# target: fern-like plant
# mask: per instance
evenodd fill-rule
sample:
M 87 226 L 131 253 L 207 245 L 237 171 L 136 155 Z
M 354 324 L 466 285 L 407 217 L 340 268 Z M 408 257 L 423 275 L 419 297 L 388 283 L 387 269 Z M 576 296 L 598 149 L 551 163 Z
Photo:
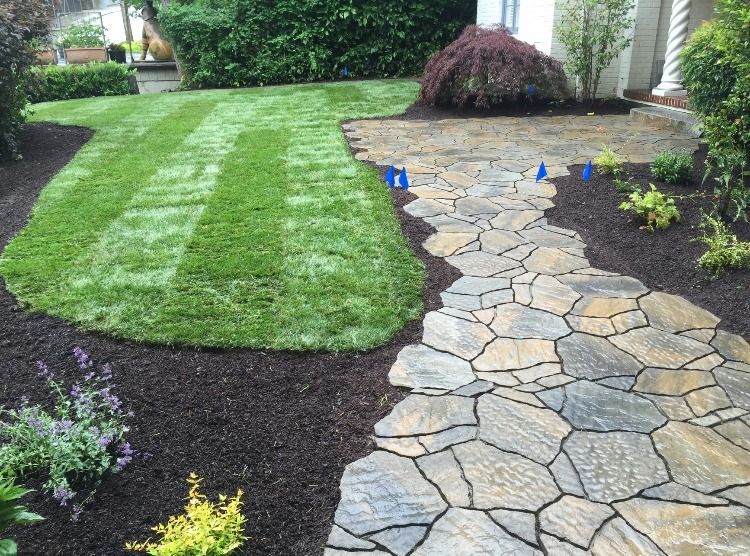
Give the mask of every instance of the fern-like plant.
M 128 543 L 125 548 L 132 551 L 145 552 L 152 556 L 225 556 L 233 553 L 241 547 L 248 538 L 244 536 L 245 519 L 241 512 L 243 492 L 239 489 L 235 497 L 229 498 L 224 495 L 219 495 L 219 503 L 210 502 L 199 491 L 202 480 L 195 473 L 191 473 L 187 481 L 190 487 L 184 514 L 179 516 L 171 516 L 166 525 L 162 524 L 155 526 L 152 530 L 162 537 L 158 544 L 148 540 L 142 543 L 134 542 Z
M 594 159 L 594 165 L 601 174 L 618 176 L 622 173 L 623 167 L 623 161 L 614 152 L 611 148 L 606 145 L 602 145 L 602 151 L 600 155 Z
M 694 240 L 704 243 L 709 249 L 698 260 L 698 266 L 704 269 L 714 277 L 719 277 L 727 268 L 750 268 L 750 242 L 742 242 L 738 240 L 736 235 L 732 234 L 727 225 L 719 218 L 703 214 L 699 228 L 702 234 Z
M 28 511 L 24 506 L 18 504 L 18 500 L 32 491 L 15 484 L 15 480 L 0 477 L 0 534 L 13 525 L 24 525 L 33 524 L 43 520 L 42 516 Z M 5 556 L 15 556 L 17 553 L 17 546 L 15 540 L 6 538 L 7 539 L 0 539 L 0 555 Z
M 632 213 L 647 224 L 641 227 L 652 233 L 655 229 L 665 229 L 669 227 L 673 221 L 680 221 L 681 215 L 676 207 L 674 198 L 666 195 L 658 191 L 655 185 L 650 184 L 650 191 L 643 193 L 636 191 L 629 195 L 629 200 L 620 204 L 620 209 Z
M 658 153 L 650 167 L 652 173 L 655 178 L 661 181 L 672 184 L 685 184 L 690 182 L 693 177 L 693 158 L 691 153 L 685 150 L 669 150 Z

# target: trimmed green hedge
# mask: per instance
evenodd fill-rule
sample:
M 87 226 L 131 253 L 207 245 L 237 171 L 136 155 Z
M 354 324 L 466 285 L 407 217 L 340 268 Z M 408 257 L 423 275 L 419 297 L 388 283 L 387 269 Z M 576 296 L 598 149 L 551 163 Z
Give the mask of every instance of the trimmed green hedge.
M 55 65 L 33 68 L 31 77 L 26 85 L 27 94 L 31 103 L 102 96 L 126 95 L 131 93 L 130 76 L 133 72 L 125 65 L 112 62 L 104 63 L 93 62 L 83 65 L 77 65 L 59 66 Z
M 355 78 L 419 75 L 431 55 L 453 41 L 467 24 L 473 22 L 476 15 L 476 1 L 452 0 L 425 0 L 410 2 L 399 0 L 246 0 L 178 0 L 160 10 L 159 20 L 176 51 L 186 85 L 194 87 L 225 87 L 287 83 L 334 79 L 342 76 L 345 66 Z

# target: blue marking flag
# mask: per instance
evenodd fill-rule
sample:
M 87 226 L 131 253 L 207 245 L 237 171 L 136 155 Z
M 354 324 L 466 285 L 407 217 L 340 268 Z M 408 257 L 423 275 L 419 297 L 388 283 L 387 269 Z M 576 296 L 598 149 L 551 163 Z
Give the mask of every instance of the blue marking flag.
M 536 178 L 536 182 L 538 182 L 547 176 L 547 171 L 544 163 L 543 160 L 538 170 L 538 172 Z
M 534 85 L 528 85 L 527 90 L 528 95 L 531 96 L 533 95 L 535 90 L 533 86 Z
M 391 166 L 385 175 L 385 180 L 391 190 L 395 187 L 395 167 Z
M 348 66 L 345 66 L 343 69 L 343 75 L 344 77 L 348 77 L 349 75 L 349 71 Z
M 403 167 L 401 173 L 399 177 L 399 183 L 402 189 L 407 190 L 409 187 L 409 183 L 405 167 Z
M 593 161 L 589 160 L 583 171 L 582 177 L 585 182 L 587 182 L 590 180 L 592 172 L 592 162 Z

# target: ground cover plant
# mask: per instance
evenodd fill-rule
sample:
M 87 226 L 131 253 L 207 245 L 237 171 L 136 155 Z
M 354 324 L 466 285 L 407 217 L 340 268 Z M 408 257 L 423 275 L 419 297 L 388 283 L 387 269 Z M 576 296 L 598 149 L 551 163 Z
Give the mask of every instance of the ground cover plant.
M 343 119 L 386 115 L 404 110 L 416 97 L 417 85 L 410 81 L 370 82 L 77 100 L 36 106 L 35 118 L 92 127 L 97 134 L 42 193 L 29 225 L 10 243 L 0 258 L 0 271 L 10 291 L 26 306 L 61 317 L 80 326 L 138 340 L 174 344 L 315 349 L 356 349 L 382 344 L 421 312 L 422 268 L 399 231 L 391 201 L 376 172 L 352 159 L 339 125 Z
M 432 56 L 425 68 L 420 94 L 422 99 L 431 105 L 464 107 L 469 106 L 485 109 L 505 103 L 512 103 L 520 99 L 537 98 L 547 100 L 559 100 L 566 96 L 567 82 L 561 63 L 546 55 L 531 45 L 515 38 L 503 27 L 485 28 L 470 24 L 458 39 Z
M 111 383 L 112 371 L 107 364 L 98 370 L 84 351 L 77 347 L 73 351 L 82 375 L 69 391 L 44 362 L 37 362 L 39 377 L 46 382 L 55 399 L 53 411 L 22 399 L 17 408 L 0 410 L 0 476 L 25 477 L 38 474 L 46 478 L 42 489 L 66 508 L 70 502 L 74 518 L 82 509 L 82 505 L 93 496 L 97 484 L 107 472 L 121 472 L 133 459 L 134 451 L 123 438 L 128 429 L 125 423 L 127 414 L 120 399 L 115 394 L 115 385 Z M 83 500 L 76 493 L 77 488 L 90 489 L 89 495 Z
M 675 205 L 675 199 L 657 190 L 655 184 L 650 184 L 650 190 L 644 193 L 641 191 L 634 191 L 629 196 L 629 200 L 625 201 L 620 204 L 620 209 L 626 212 L 631 213 L 640 220 L 646 223 L 642 228 L 652 232 L 656 229 L 662 230 L 668 228 L 672 223 L 680 221 L 680 214 Z
M 728 269 L 750 268 L 750 241 L 739 241 L 736 235 L 731 232 L 727 224 L 720 219 L 709 215 L 703 215 L 700 227 L 700 234 L 696 240 L 706 245 L 707 251 L 698 260 L 698 265 L 703 268 L 714 276 L 719 276 Z
M 686 151 L 674 150 L 669 150 L 658 153 L 651 165 L 651 169 L 652 173 L 657 180 L 672 184 L 689 183 L 693 176 L 693 162 L 691 153 Z
M 238 490 L 236 495 L 231 498 L 220 494 L 218 503 L 209 501 L 200 491 L 202 480 L 193 471 L 187 480 L 190 487 L 183 515 L 170 516 L 167 523 L 154 526 L 153 530 L 160 538 L 159 542 L 148 541 L 127 543 L 126 548 L 131 551 L 145 552 L 152 556 L 222 556 L 235 553 L 249 539 L 244 535 L 245 519 L 241 512 L 243 491 Z
M 608 175 L 612 175 L 616 177 L 621 174 L 623 166 L 623 161 L 611 148 L 606 145 L 602 145 L 602 153 L 594 159 L 594 165 L 600 174 Z
M 280 0 L 265 2 L 250 0 L 175 0 L 159 8 L 159 21 L 174 47 L 186 85 L 193 87 L 237 86 L 303 82 L 341 78 L 345 67 L 351 76 L 366 77 L 414 76 L 419 74 L 430 55 L 456 38 L 460 31 L 476 17 L 476 2 L 455 0 L 421 0 L 406 2 L 399 0 Z
M 32 491 L 16 484 L 14 478 L 3 478 L 0 474 L 0 534 L 2 534 L 11 526 L 29 525 L 43 521 L 43 517 L 35 513 L 29 511 L 19 503 L 20 498 Z M 0 538 L 0 555 L 5 556 L 15 556 L 17 553 L 17 545 L 15 540 L 10 538 Z

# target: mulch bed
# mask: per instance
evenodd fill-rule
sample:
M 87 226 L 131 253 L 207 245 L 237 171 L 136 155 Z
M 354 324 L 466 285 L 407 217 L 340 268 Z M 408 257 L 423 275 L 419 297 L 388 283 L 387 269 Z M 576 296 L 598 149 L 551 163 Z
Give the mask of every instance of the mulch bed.
M 521 101 L 517 103 L 506 103 L 495 106 L 487 110 L 468 106 L 461 108 L 432 106 L 419 100 L 406 109 L 402 115 L 381 118 L 391 120 L 434 120 L 468 118 L 483 118 L 505 116 L 513 117 L 528 116 L 585 116 L 592 112 L 597 115 L 618 115 L 629 114 L 631 108 L 636 105 L 625 100 L 617 99 L 607 99 L 598 101 L 593 105 L 570 101 L 551 103 L 544 101 Z
M 127 439 L 142 455 L 120 475 L 108 476 L 76 523 L 50 497 L 37 492 L 23 499 L 30 509 L 47 517 L 45 522 L 13 531 L 24 555 L 109 555 L 122 553 L 125 542 L 150 537 L 150 527 L 181 511 L 187 490 L 185 479 L 192 470 L 205 477 L 204 492 L 211 497 L 244 489 L 247 526 L 246 554 L 290 555 L 318 553 L 325 542 L 339 497 L 339 482 L 345 466 L 372 451 L 371 429 L 403 395 L 387 382 L 387 373 L 402 347 L 421 340 L 421 319 L 410 324 L 389 344 L 368 352 L 348 354 L 176 349 L 148 346 L 81 332 L 55 318 L 23 312 L 1 284 L 0 293 L 0 405 L 15 406 L 22 395 L 34 402 L 49 401 L 45 386 L 36 375 L 35 360 L 43 360 L 70 384 L 78 374 L 70 352 L 78 344 L 99 362 L 113 364 L 116 392 L 135 413 Z M 92 135 L 87 129 L 28 124 L 21 135 L 23 161 L 0 164 L 0 249 L 23 227 L 40 190 Z M 443 306 L 438 295 L 458 277 L 458 271 L 424 251 L 420 245 L 433 230 L 425 222 L 408 216 L 401 208 L 415 196 L 396 190 L 394 199 L 404 235 L 429 272 L 424 298 L 426 311 Z M 41 481 L 31 480 L 26 484 L 38 490 Z
M 624 196 L 617 193 L 612 177 L 595 174 L 587 185 L 581 180 L 582 166 L 570 166 L 571 175 L 550 180 L 557 186 L 557 195 L 553 200 L 556 206 L 547 212 L 550 223 L 578 231 L 588 245 L 586 253 L 592 265 L 598 268 L 635 277 L 652 289 L 680 295 L 700 306 L 709 310 L 722 319 L 719 327 L 750 339 L 750 270 L 731 270 L 714 280 L 696 266 L 696 261 L 706 250 L 705 244 L 690 241 L 699 235 L 700 209 L 710 213 L 713 182 L 710 178 L 702 183 L 706 150 L 705 144 L 696 154 L 694 160 L 694 180 L 688 185 L 668 185 L 654 180 L 647 164 L 625 164 L 625 176 L 633 176 L 633 182 L 642 184 L 645 192 L 650 181 L 661 191 L 684 197 L 676 201 L 683 220 L 666 230 L 649 233 L 639 228 L 640 224 L 632 221 L 618 207 Z M 740 240 L 750 241 L 750 224 L 738 221 L 731 227 Z

